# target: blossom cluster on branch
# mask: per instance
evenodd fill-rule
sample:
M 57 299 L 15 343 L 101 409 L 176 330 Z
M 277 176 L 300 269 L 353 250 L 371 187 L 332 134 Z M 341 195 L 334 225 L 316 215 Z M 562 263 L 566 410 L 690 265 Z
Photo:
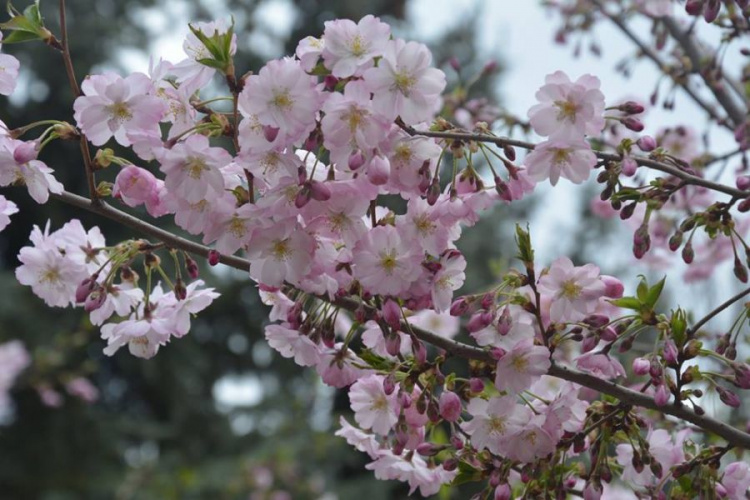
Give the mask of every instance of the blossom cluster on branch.
M 650 260 L 678 250 L 699 278 L 723 259 L 734 259 L 735 278 L 746 283 L 747 226 L 739 215 L 750 208 L 750 180 L 742 173 L 731 187 L 707 176 L 713 160 L 688 153 L 693 135 L 684 128 L 645 135 L 644 104 L 628 100 L 608 107 L 598 77 L 585 74 L 574 80 L 561 70 L 547 76 L 528 115 L 528 127 L 546 139 L 538 145 L 500 136 L 492 124 L 467 118 L 494 114 L 475 102 L 451 116 L 442 115 L 446 78 L 424 44 L 393 37 L 389 26 L 376 17 L 328 21 L 321 37 L 301 40 L 294 56 L 269 61 L 255 74 L 238 75 L 234 62 L 237 45 L 233 24 L 223 21 L 190 25 L 181 62 L 157 60 L 146 73 L 88 75 L 78 87 L 64 30 L 60 40 L 44 27 L 37 2 L 0 27 L 9 32 L 5 44 L 39 39 L 61 52 L 76 99 L 72 104 L 73 123 L 45 119 L 13 128 L 0 123 L 0 186 L 23 185 L 38 204 L 55 198 L 121 222 L 148 237 L 108 244 L 98 228 L 86 229 L 75 219 L 58 229 L 35 227 L 15 276 L 51 307 L 82 306 L 102 332 L 104 354 L 113 355 L 125 345 L 133 356 L 152 358 L 161 347 L 188 334 L 192 319 L 219 296 L 201 280 L 193 254 L 246 270 L 271 310 L 265 336 L 270 346 L 302 367 L 313 367 L 327 385 L 347 390 L 355 424 L 342 417 L 338 434 L 372 459 L 367 466 L 377 478 L 402 481 L 426 497 L 448 484 L 481 483 L 477 498 L 616 497 L 625 485 L 641 496 L 745 498 L 750 482 L 750 467 L 742 460 L 730 462 L 728 452 L 750 446 L 750 435 L 706 415 L 701 399 L 711 392 L 727 407 L 739 407 L 743 390 L 750 389 L 750 365 L 738 359 L 738 339 L 748 317 L 745 309 L 717 343 L 701 331 L 705 323 L 750 292 L 742 292 L 697 322 L 679 307 L 666 313 L 658 303 L 665 281 L 650 284 L 643 277 L 633 295 L 626 295 L 622 282 L 591 264 L 577 265 L 562 255 L 547 266 L 538 266 L 528 230 L 516 226 L 519 267 L 508 269 L 492 288 L 454 298 L 465 281 L 466 260 L 455 244 L 489 207 L 522 199 L 541 181 L 583 183 L 594 174 L 603 188 L 598 213 L 634 221 L 633 256 Z M 89 200 L 67 192 L 43 159 L 44 148 L 53 140 L 80 140 Z M 591 8 L 618 20 L 643 10 L 658 29 L 667 22 L 671 3 L 582 1 L 554 3 L 575 32 L 577 16 L 591 16 Z M 748 98 L 733 96 L 730 106 L 716 90 L 744 159 Z M 145 209 L 141 217 L 172 221 L 203 244 L 177 237 L 106 203 L 108 197 L 114 205 Z M 0 94 L 13 92 L 19 63 L 6 54 L 0 55 Z M 721 24 L 720 2 L 688 1 L 687 12 Z M 0 227 L 18 208 L 0 195 Z M 95 175 L 106 167 L 119 169 L 113 183 L 96 183 Z M 654 349 L 626 358 L 638 339 L 650 339 Z M 219 76 L 228 94 L 206 98 Z M 725 2 L 730 19 L 748 2 Z M 113 142 L 129 150 L 126 158 L 105 147 Z M 6 378 L 9 384 L 26 363 L 17 362 Z M 746 106 L 740 121 L 731 106 Z M 45 130 L 35 138 L 24 138 L 39 126 Z M 487 185 L 483 171 L 490 170 L 494 185 Z M 693 239 L 704 245 L 696 256 Z

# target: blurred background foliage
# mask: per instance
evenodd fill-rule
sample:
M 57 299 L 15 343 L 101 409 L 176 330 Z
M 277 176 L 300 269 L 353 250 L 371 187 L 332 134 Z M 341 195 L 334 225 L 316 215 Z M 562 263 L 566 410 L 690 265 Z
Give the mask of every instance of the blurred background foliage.
M 194 322 L 190 335 L 161 349 L 157 357 L 146 362 L 122 351 L 110 359 L 101 354 L 104 344 L 81 310 L 50 309 L 14 279 L 18 250 L 27 243 L 32 226 L 50 220 L 53 230 L 75 216 L 87 227 L 99 225 L 110 243 L 139 236 L 100 218 L 54 202 L 38 207 L 20 188 L 3 192 L 21 208 L 10 227 L 0 235 L 0 342 L 20 338 L 33 356 L 33 366 L 22 375 L 14 390 L 15 413 L 0 429 L 0 499 L 69 499 L 92 498 L 141 499 L 204 498 L 299 499 L 404 498 L 407 491 L 403 485 L 378 481 L 363 467 L 367 458 L 333 435 L 340 414 L 348 412 L 347 396 L 322 385 L 313 370 L 305 370 L 271 352 L 262 337 L 268 309 L 260 303 L 254 285 L 241 273 L 202 268 L 202 277 L 223 295 Z M 259 32 L 272 38 L 276 32 L 253 15 L 267 3 L 234 0 L 191 2 L 147 0 L 68 0 L 67 5 L 71 48 L 78 77 L 107 68 L 117 70 L 122 51 L 148 53 L 152 33 L 147 18 L 160 11 L 170 30 L 182 30 L 184 20 L 209 20 L 231 12 L 240 35 L 236 67 L 257 72 L 269 54 L 260 52 L 253 35 Z M 23 77 L 12 100 L 0 103 L 0 118 L 13 128 L 47 117 L 72 121 L 72 97 L 58 53 L 39 43 L 3 47 L 21 60 Z M 513 222 L 527 219 L 528 203 L 500 206 L 461 239 L 460 246 L 470 263 L 465 289 L 476 290 L 488 284 L 513 254 Z M 274 55 L 292 54 L 298 40 L 308 35 L 320 36 L 326 20 L 375 14 L 393 25 L 398 36 L 411 36 L 406 0 L 338 1 L 294 0 L 292 31 L 273 41 L 283 52 Z M 447 59 L 456 57 L 465 75 L 475 74 L 488 61 L 478 60 L 473 21 L 467 17 L 430 44 L 437 65 L 445 71 L 454 86 L 459 82 Z M 85 193 L 79 150 L 75 143 L 53 143 L 43 157 L 70 192 Z M 90 404 L 66 392 L 65 384 L 79 376 L 89 377 L 100 396 Z M 57 1 L 41 1 L 48 28 L 58 34 Z M 494 78 L 485 78 L 473 88 L 477 94 L 493 95 Z M 114 172 L 103 172 L 100 179 L 114 178 Z M 47 391 L 47 405 L 39 396 Z

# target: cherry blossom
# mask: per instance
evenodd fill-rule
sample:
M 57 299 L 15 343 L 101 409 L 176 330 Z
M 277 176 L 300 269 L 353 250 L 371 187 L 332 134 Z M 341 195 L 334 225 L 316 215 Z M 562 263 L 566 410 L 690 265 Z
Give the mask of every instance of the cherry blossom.
M 576 268 L 568 257 L 559 257 L 550 267 L 548 273 L 540 278 L 539 285 L 541 292 L 551 295 L 552 301 L 550 312 L 550 319 L 555 322 L 577 321 L 582 319 L 589 314 L 594 313 L 598 305 L 598 301 L 604 293 L 605 286 L 599 276 L 599 268 L 590 263 Z
M 20 63 L 15 57 L 8 54 L 4 54 L 0 53 L 0 94 L 8 96 L 12 94 L 15 90 L 19 71 Z M 0 48 L 3 37 L 2 32 L 0 32 Z
M 383 383 L 384 377 L 374 374 L 360 379 L 349 388 L 349 397 L 356 421 L 363 429 L 370 429 L 374 432 L 381 435 L 387 435 L 397 422 L 400 409 L 397 390 L 388 395 L 385 393 Z
M 368 67 L 372 66 L 374 58 L 382 56 L 390 36 L 390 27 L 372 15 L 367 15 L 357 23 L 344 19 L 326 22 L 323 37 L 325 41 L 325 45 L 322 51 L 322 56 L 326 67 L 330 69 L 333 75 L 338 78 L 345 78 L 358 74 Z
M 581 140 L 573 141 L 551 139 L 537 145 L 533 151 L 527 155 L 524 161 L 529 177 L 538 182 L 548 179 L 554 187 L 561 177 L 565 178 L 578 185 L 588 179 L 592 168 L 596 165 L 597 160 L 588 143 Z

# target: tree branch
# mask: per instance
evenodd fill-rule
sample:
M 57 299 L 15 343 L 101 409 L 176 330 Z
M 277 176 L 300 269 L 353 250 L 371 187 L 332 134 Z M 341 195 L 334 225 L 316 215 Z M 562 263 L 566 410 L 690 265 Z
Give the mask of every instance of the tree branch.
M 704 317 L 695 323 L 695 324 L 689 331 L 689 336 L 691 336 L 698 332 L 698 330 L 717 315 L 744 297 L 750 294 L 750 287 L 732 297 L 714 309 Z
M 750 435 L 710 417 L 699 415 L 686 407 L 666 406 L 658 406 L 650 396 L 628 389 L 610 381 L 553 363 L 549 370 L 548 375 L 578 384 L 616 398 L 624 403 L 657 411 L 677 417 L 718 435 L 734 446 L 750 449 Z M 161 229 L 113 207 L 103 202 L 96 204 L 86 198 L 67 192 L 51 196 L 60 201 L 103 216 L 163 242 L 168 246 L 206 257 L 211 249 L 205 246 Z M 495 363 L 489 351 L 455 341 L 412 325 L 408 326 L 420 340 L 427 342 L 457 357 Z M 249 270 L 250 262 L 239 257 L 222 255 L 219 261 L 228 266 L 245 271 Z M 359 301 L 348 298 L 343 298 L 328 302 L 353 312 L 362 305 Z
M 701 107 L 711 118 L 715 120 L 721 125 L 732 130 L 732 127 L 728 124 L 717 114 L 713 107 L 704 100 L 690 87 L 688 81 L 676 78 L 668 72 L 668 65 L 664 63 L 656 52 L 639 38 L 636 35 L 628 26 L 620 16 L 614 15 L 608 12 L 601 0 L 589 0 L 596 5 L 601 13 L 620 29 L 620 31 L 636 45 L 645 56 L 653 62 L 657 66 L 659 70 L 671 76 L 674 83 L 682 87 L 695 103 Z
M 739 107 L 734 99 L 727 93 L 722 85 L 720 81 L 713 81 L 707 77 L 703 71 L 703 54 L 692 35 L 688 32 L 684 31 L 673 18 L 667 16 L 660 18 L 674 40 L 683 48 L 683 49 L 690 61 L 694 71 L 700 75 L 707 86 L 732 120 L 736 126 L 746 121 L 747 109 L 743 110 Z
M 81 91 L 77 81 L 69 49 L 66 21 L 66 11 L 65 0 L 59 0 L 59 15 L 60 19 L 62 55 L 70 87 L 73 93 L 74 99 L 81 95 Z M 80 148 L 83 159 L 85 171 L 89 193 L 94 204 L 99 204 L 99 196 L 96 187 L 96 183 L 93 165 L 87 139 L 84 133 L 80 133 Z
M 750 191 L 744 191 L 690 174 L 674 166 L 640 156 L 631 156 L 639 165 L 675 176 L 688 184 L 705 187 L 712 190 L 733 196 L 738 199 L 743 199 L 750 196 Z M 503 137 L 499 137 L 491 135 L 449 131 L 445 132 L 418 130 L 412 127 L 401 124 L 401 128 L 411 136 L 422 136 L 435 138 L 492 143 L 502 147 L 507 145 L 533 151 L 536 145 L 532 143 Z M 617 154 L 598 151 L 592 151 L 601 160 L 617 162 L 622 160 L 621 156 Z

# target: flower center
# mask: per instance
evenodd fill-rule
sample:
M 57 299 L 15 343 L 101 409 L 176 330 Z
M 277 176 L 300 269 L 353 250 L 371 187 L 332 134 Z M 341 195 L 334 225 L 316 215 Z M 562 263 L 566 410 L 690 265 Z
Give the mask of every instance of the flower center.
M 107 108 L 113 119 L 119 123 L 121 123 L 132 119 L 132 114 L 127 104 L 120 102 L 116 102 Z
M 274 241 L 272 248 L 272 254 L 277 261 L 286 260 L 292 254 L 288 239 L 280 239 Z
M 408 73 L 402 71 L 394 75 L 394 85 L 405 97 L 409 97 L 410 92 L 416 83 L 416 79 Z
M 491 417 L 488 421 L 488 425 L 490 433 L 504 434 L 505 430 L 505 419 L 501 417 Z
M 582 290 L 582 286 L 578 285 L 572 279 L 566 281 L 562 283 L 560 293 L 562 297 L 572 300 L 578 298 Z
M 414 224 L 419 234 L 423 236 L 426 236 L 434 232 L 436 225 L 430 220 L 426 214 L 421 214 L 414 219 Z
M 339 232 L 346 228 L 349 224 L 349 220 L 348 216 L 344 213 L 337 213 L 329 215 L 329 224 L 332 231 Z
M 204 171 L 208 171 L 209 169 L 204 159 L 197 157 L 192 157 L 192 156 L 187 159 L 187 161 L 183 167 L 183 171 L 191 178 L 196 180 L 201 178 Z
M 366 53 L 366 46 L 364 45 L 360 35 L 356 35 L 351 42 L 350 48 L 351 54 L 355 57 L 363 57 Z
M 566 164 L 570 162 L 570 149 L 561 148 L 559 149 L 555 149 L 553 154 L 552 161 L 554 165 Z
M 239 217 L 234 216 L 231 220 L 228 226 L 229 232 L 237 238 L 241 238 L 245 235 L 246 231 L 244 220 Z
M 378 395 L 374 400 L 373 398 L 371 409 L 375 411 L 385 411 L 388 407 L 388 403 L 384 395 Z
M 349 132 L 354 133 L 361 126 L 364 119 L 370 114 L 365 110 L 363 110 L 356 107 L 352 106 L 349 112 L 343 116 L 344 120 L 348 123 Z
M 557 119 L 560 121 L 564 121 L 575 122 L 576 117 L 578 110 L 578 106 L 574 103 L 570 101 L 566 100 L 567 101 L 555 101 L 558 111 Z
M 60 282 L 60 274 L 57 268 L 46 269 L 41 275 L 40 278 L 40 283 L 56 283 Z
M 511 366 L 518 372 L 524 372 L 528 366 L 528 360 L 524 356 L 520 355 L 513 355 L 511 362 Z
M 275 93 L 272 102 L 274 106 L 283 110 L 288 110 L 292 107 L 293 101 L 290 96 L 288 90 L 283 90 L 285 91 Z
M 394 157 L 396 160 L 397 165 L 400 163 L 405 165 L 410 163 L 413 157 L 413 153 L 412 148 L 408 145 L 402 143 L 395 147 L 395 152 Z
M 387 274 L 392 274 L 397 265 L 396 254 L 396 250 L 391 250 L 389 253 L 381 252 L 380 257 L 380 265 Z

